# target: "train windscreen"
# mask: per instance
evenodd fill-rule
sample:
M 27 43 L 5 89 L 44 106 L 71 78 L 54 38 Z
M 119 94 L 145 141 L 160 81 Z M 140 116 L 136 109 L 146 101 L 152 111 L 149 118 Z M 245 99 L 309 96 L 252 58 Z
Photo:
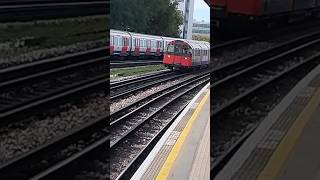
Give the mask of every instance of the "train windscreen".
M 167 47 L 167 53 L 170 54 L 174 54 L 175 52 L 175 45 L 173 44 L 169 44 Z
M 179 55 L 190 56 L 192 53 L 191 49 L 187 44 L 183 43 L 175 43 L 173 44 L 169 44 L 167 47 L 167 54 L 174 54 Z

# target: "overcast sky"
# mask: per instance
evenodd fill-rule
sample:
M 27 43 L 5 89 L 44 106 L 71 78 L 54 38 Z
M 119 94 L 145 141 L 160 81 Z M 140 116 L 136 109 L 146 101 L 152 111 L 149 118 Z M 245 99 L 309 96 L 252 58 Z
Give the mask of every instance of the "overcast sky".
M 203 1 L 205 0 L 194 0 L 194 8 L 193 19 L 195 19 L 199 21 L 204 20 L 208 22 L 209 20 L 210 22 L 210 9 L 208 5 Z

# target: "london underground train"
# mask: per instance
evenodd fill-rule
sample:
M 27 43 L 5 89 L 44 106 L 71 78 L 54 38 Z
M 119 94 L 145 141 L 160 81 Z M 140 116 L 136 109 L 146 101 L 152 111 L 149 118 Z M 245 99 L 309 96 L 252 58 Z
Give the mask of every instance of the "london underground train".
M 170 42 L 167 47 L 167 48 L 164 53 L 163 62 L 164 65 L 171 69 L 182 69 L 197 68 L 208 67 L 210 63 L 210 43 L 201 41 L 188 40 L 182 39 L 178 39 L 180 40 L 175 40 Z
M 150 58 L 155 58 L 162 59 L 165 66 L 171 69 L 176 69 L 196 67 L 203 67 L 209 65 L 209 54 L 210 44 L 207 42 L 168 37 L 149 35 L 142 34 L 124 31 L 115 30 L 111 29 L 110 32 L 110 50 L 111 60 L 120 57 L 128 57 L 139 59 Z M 187 58 L 182 60 L 176 59 L 180 57 Z M 188 50 L 181 49 L 179 48 L 185 48 Z

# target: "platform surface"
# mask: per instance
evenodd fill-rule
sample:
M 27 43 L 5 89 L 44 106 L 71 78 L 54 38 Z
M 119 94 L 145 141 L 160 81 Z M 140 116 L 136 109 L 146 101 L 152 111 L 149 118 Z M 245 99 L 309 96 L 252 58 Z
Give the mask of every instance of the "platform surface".
M 295 146 L 284 164 L 282 168 L 277 175 L 276 179 L 279 180 L 320 180 L 320 131 L 320 106 L 318 105 L 316 112 L 313 113 L 312 117 L 304 129 L 300 138 L 297 142 Z
M 170 180 L 209 180 L 210 174 L 210 120 L 209 116 L 210 112 L 210 85 L 205 86 L 176 120 L 177 122 L 171 126 L 146 159 L 131 179 L 138 180 L 148 180 L 152 179 L 163 180 L 167 179 Z
M 320 88 L 320 66 L 318 66 L 302 80 L 297 85 L 264 120 L 255 131 L 241 147 L 226 165 L 218 174 L 214 180 L 307 180 L 320 180 Z

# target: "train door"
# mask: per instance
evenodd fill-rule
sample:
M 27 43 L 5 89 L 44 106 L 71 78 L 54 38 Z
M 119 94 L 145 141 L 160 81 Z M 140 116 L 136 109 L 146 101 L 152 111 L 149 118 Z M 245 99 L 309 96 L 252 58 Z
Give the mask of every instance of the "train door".
M 137 38 L 135 40 L 135 53 L 134 51 L 135 56 L 139 56 L 140 54 L 140 40 L 141 39 Z
M 128 46 L 129 42 L 128 44 L 128 38 L 126 37 L 122 37 L 122 46 L 121 53 L 124 57 L 125 56 L 128 54 Z
M 160 56 L 161 54 L 162 49 L 161 51 L 162 46 L 161 41 L 157 41 L 157 48 L 156 52 L 157 56 Z
M 151 42 L 151 53 L 152 55 L 156 55 L 156 40 L 152 39 Z
M 146 55 L 151 55 L 151 40 L 150 39 L 146 39 Z
M 134 57 L 135 53 L 136 43 L 136 38 L 132 37 L 131 48 L 131 52 L 130 50 L 131 55 L 133 55 Z
M 145 54 L 144 40 L 143 39 L 139 39 L 140 55 L 141 54 Z
M 120 41 L 119 38 L 120 40 L 119 36 L 114 36 L 114 54 L 119 54 L 119 56 L 121 51 L 119 42 Z
M 175 51 L 176 56 L 177 54 L 176 58 L 176 62 L 175 60 L 176 64 L 178 64 L 180 67 L 183 63 L 183 58 L 182 47 L 180 43 L 178 43 L 174 46 L 176 46 Z

